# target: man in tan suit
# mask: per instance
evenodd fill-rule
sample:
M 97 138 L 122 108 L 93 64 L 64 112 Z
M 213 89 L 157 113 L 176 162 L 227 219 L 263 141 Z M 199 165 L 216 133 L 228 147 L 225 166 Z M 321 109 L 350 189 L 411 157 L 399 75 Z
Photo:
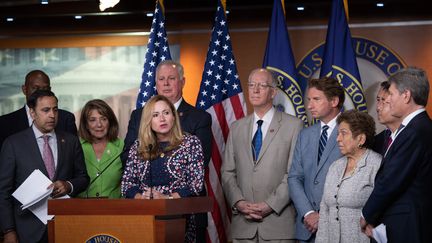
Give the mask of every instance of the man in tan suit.
M 227 199 L 233 211 L 232 222 L 231 226 L 233 242 L 294 242 L 295 209 L 289 195 L 287 183 L 287 176 L 290 166 L 297 136 L 303 125 L 302 121 L 294 117 L 278 111 L 271 105 L 276 93 L 276 82 L 271 73 L 265 69 L 255 69 L 250 73 L 248 82 L 249 100 L 254 109 L 254 113 L 232 124 L 224 154 L 224 160 L 222 166 L 222 185 Z

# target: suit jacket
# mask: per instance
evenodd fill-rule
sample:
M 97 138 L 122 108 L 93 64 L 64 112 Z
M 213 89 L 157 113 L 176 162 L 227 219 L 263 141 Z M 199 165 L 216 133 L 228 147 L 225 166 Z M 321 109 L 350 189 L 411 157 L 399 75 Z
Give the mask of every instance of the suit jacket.
M 391 133 L 391 132 L 389 129 L 385 129 L 374 137 L 374 143 L 372 148 L 375 152 L 379 153 L 383 156 L 384 156 L 386 151 L 387 145 L 388 144 Z
M 25 107 L 22 108 L 11 113 L 0 116 L 0 148 L 6 138 L 29 127 L 29 123 Z M 77 135 L 77 130 L 75 122 L 75 118 L 73 114 L 67 111 L 59 109 L 58 112 L 58 121 L 55 130 L 58 131 L 65 131 Z
M 120 184 L 123 172 L 120 156 L 123 150 L 124 144 L 123 140 L 119 139 L 107 143 L 105 150 L 98 162 L 92 144 L 80 138 L 81 145 L 83 150 L 87 172 L 90 178 L 90 183 L 87 189 L 78 195 L 78 197 L 86 198 L 91 197 L 100 197 L 119 198 L 121 197 Z
M 211 127 L 212 119 L 209 113 L 198 109 L 189 104 L 183 99 L 177 110 L 179 117 L 182 130 L 198 137 L 201 143 L 204 154 L 204 163 L 206 169 L 211 157 L 212 133 Z M 121 156 L 124 167 L 128 157 L 130 148 L 138 137 L 139 126 L 140 124 L 143 108 L 138 108 L 132 112 L 128 126 L 128 130 L 126 135 L 124 151 Z M 197 214 L 196 217 L 197 227 L 207 227 L 207 212 L 202 214 Z M 203 189 L 199 196 L 204 196 L 207 194 L 204 186 Z
M 310 211 L 315 211 L 319 212 L 320 208 L 320 204 L 324 187 L 326 175 L 331 164 L 342 156 L 336 141 L 338 126 L 335 127 L 329 137 L 325 148 L 322 153 L 318 166 L 318 158 L 319 140 L 321 132 L 321 125 L 318 123 L 310 127 L 304 129 L 300 132 L 295 149 L 292 165 L 288 178 L 288 182 L 292 200 L 297 211 L 296 228 L 296 238 L 305 241 L 309 239 L 312 235 L 305 227 L 303 223 L 303 216 Z
M 268 240 L 275 239 L 294 239 L 295 210 L 291 200 L 292 198 L 287 185 L 287 176 L 290 166 L 298 133 L 303 127 L 302 121 L 292 116 L 277 111 L 274 115 L 262 144 L 260 153 L 256 162 L 254 163 L 252 152 L 252 145 L 254 114 L 250 115 L 233 123 L 231 127 L 225 149 L 223 162 L 221 170 L 222 176 L 222 184 L 229 206 L 233 207 L 239 200 L 246 200 L 252 202 L 265 202 L 275 211 L 259 222 L 249 221 L 242 215 L 233 213 L 231 224 L 232 238 L 252 238 L 257 234 L 264 239 Z
M 318 230 L 315 243 L 335 243 L 339 242 L 354 243 L 369 243 L 370 239 L 366 235 L 361 232 L 360 222 L 361 210 L 373 190 L 375 177 L 380 165 L 382 157 L 381 155 L 371 150 L 367 150 L 357 162 L 357 166 L 352 175 L 344 176 L 347 164 L 347 157 L 343 157 L 335 162 L 331 165 L 327 174 L 322 199 L 320 205 L 320 213 Z
M 19 202 L 15 199 L 11 195 L 35 169 L 38 169 L 48 177 L 48 173 L 46 169 L 32 128 L 30 127 L 25 130 L 15 134 L 7 138 L 4 143 L 0 153 L 0 222 L 2 230 L 13 228 L 17 231 L 20 242 L 36 242 L 40 239 L 46 230 L 46 226 L 31 212 L 27 209 L 22 211 Z M 60 180 L 69 181 L 73 186 L 72 197 L 86 189 L 89 179 L 87 174 L 82 151 L 81 146 L 77 137 L 66 132 L 56 131 L 58 151 L 58 160 L 53 181 Z
M 432 151 L 431 147 L 432 141 L 432 122 L 426 112 L 422 112 L 414 117 L 398 135 L 388 151 L 382 162 L 381 167 L 376 176 L 375 187 L 371 195 L 365 205 L 362 212 L 367 222 L 375 226 L 381 223 L 386 224 L 387 235 L 389 242 L 430 242 L 430 236 L 432 212 Z

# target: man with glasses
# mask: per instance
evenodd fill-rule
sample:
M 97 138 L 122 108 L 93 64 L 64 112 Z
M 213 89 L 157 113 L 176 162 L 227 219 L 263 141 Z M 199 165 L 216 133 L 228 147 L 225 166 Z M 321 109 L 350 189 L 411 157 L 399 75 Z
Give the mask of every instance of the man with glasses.
M 249 92 L 249 100 L 254 110 L 253 114 L 237 121 L 232 124 L 225 149 L 223 162 L 221 171 L 222 175 L 222 185 L 228 202 L 232 209 L 231 229 L 233 242 L 294 242 L 294 233 L 295 211 L 290 196 L 287 184 L 287 172 L 290 165 L 297 135 L 303 126 L 302 121 L 290 115 L 278 111 L 273 107 L 272 102 L 276 94 L 276 82 L 272 74 L 267 69 L 254 69 L 249 76 L 248 88 Z
M 11 135 L 23 130 L 31 126 L 34 120 L 31 118 L 29 109 L 27 105 L 23 105 L 25 106 L 18 110 L 0 117 L 0 149 L 2 145 L 4 140 Z M 46 73 L 40 70 L 33 70 L 26 75 L 24 85 L 22 85 L 22 91 L 25 96 L 27 102 L 31 94 L 36 90 L 51 90 L 50 83 L 50 79 Z M 75 118 L 73 114 L 65 110 L 59 109 L 58 112 L 58 121 L 55 130 L 59 130 L 68 132 L 77 135 L 77 130 L 75 122 Z
M 343 106 L 344 100 L 344 91 L 342 87 L 335 78 L 325 77 L 320 79 L 312 79 L 308 81 L 307 98 L 307 108 L 314 119 L 319 119 L 319 122 L 301 131 L 296 146 L 292 166 L 289 173 L 288 180 L 290 192 L 297 212 L 296 231 L 296 237 L 301 242 L 315 242 L 315 234 L 318 228 L 320 202 L 322 197 L 326 177 L 329 167 L 333 162 L 342 156 L 336 142 L 337 132 L 337 128 L 336 119 Z

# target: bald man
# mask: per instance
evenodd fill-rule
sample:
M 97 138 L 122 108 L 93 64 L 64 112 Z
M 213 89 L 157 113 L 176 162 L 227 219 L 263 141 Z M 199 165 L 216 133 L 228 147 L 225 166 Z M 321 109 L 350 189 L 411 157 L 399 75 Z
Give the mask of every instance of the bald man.
M 228 202 L 233 211 L 231 230 L 234 243 L 259 242 L 295 242 L 295 211 L 293 203 L 290 197 L 287 182 L 287 178 L 296 142 L 297 136 L 303 125 L 302 121 L 290 115 L 278 111 L 273 107 L 272 102 L 276 94 L 276 81 L 270 71 L 263 69 L 255 69 L 250 74 L 248 83 L 249 95 L 249 100 L 254 110 L 253 114 L 237 121 L 232 124 L 225 149 L 222 167 L 222 186 Z
M 31 126 L 33 119 L 31 118 L 29 109 L 27 105 L 24 105 L 21 109 L 5 115 L 0 116 L 0 148 L 6 138 Z M 25 82 L 22 86 L 22 91 L 26 98 L 26 102 L 32 93 L 36 90 L 51 90 L 50 79 L 46 73 L 40 70 L 33 70 L 28 73 L 25 78 Z M 75 118 L 73 114 L 67 111 L 59 109 L 58 112 L 58 122 L 55 128 L 56 132 L 58 130 L 68 132 L 77 135 L 77 130 L 75 122 Z

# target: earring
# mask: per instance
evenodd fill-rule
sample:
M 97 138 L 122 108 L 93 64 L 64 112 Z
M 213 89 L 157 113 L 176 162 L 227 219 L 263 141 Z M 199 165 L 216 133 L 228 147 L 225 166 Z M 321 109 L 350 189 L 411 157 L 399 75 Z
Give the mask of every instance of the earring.
M 358 148 L 361 148 L 363 145 L 362 144 L 358 144 Z

